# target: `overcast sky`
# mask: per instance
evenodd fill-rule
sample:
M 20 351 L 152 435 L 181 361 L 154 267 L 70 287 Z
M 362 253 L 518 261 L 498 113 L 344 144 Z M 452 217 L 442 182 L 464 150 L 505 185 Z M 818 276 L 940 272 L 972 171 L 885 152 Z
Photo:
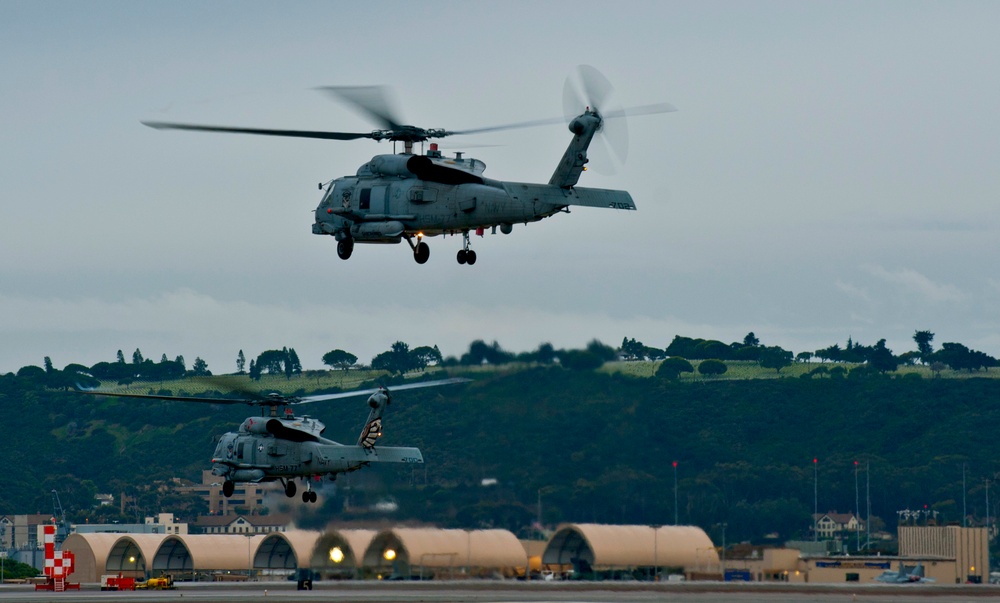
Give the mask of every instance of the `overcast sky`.
M 238 349 L 251 358 L 267 348 L 295 347 L 306 368 L 320 368 L 322 353 L 341 347 L 366 362 L 398 340 L 460 356 L 476 338 L 525 352 L 547 341 L 558 347 L 579 347 L 595 337 L 616 347 L 625 336 L 664 348 L 676 334 L 733 341 L 753 330 L 763 343 L 807 352 L 851 339 L 868 345 L 884 337 L 897 354 L 914 348 L 913 331 L 932 330 L 936 345 L 953 340 L 1000 357 L 1000 166 L 1000 3 L 992 2 L 307 2 L 0 2 L 0 373 L 51 357 L 56 367 L 114 359 L 116 352 L 204 358 L 215 373 L 233 372 Z M 579 64 L 592 64 L 615 85 L 615 100 L 626 106 L 670 101 L 679 112 L 629 120 L 630 160 L 613 175 L 587 171 L 580 185 L 629 190 L 638 212 L 585 208 L 472 242 L 479 259 L 473 268 L 455 263 L 460 237 L 432 238 L 430 262 L 417 266 L 407 246 L 358 246 L 349 262 L 337 258 L 335 240 L 310 234 L 319 182 L 354 173 L 360 164 L 393 147 L 366 140 L 339 142 L 152 130 L 139 120 L 169 120 L 256 127 L 369 131 L 376 126 L 312 88 L 329 85 L 391 84 L 402 118 L 419 126 L 462 129 L 561 116 L 563 83 Z M 450 153 L 468 145 L 494 179 L 547 182 L 571 135 L 562 125 L 445 140 Z

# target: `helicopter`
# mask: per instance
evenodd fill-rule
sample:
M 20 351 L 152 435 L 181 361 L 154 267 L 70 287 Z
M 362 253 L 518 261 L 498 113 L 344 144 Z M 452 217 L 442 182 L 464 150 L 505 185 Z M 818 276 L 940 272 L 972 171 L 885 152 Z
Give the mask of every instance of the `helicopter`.
M 605 130 L 608 123 L 625 117 L 677 111 L 671 104 L 662 103 L 625 109 L 604 109 L 613 89 L 607 79 L 593 67 L 580 65 L 578 85 L 568 78 L 564 90 L 564 105 L 573 137 L 547 184 L 507 182 L 484 177 L 485 163 L 456 151 L 454 158 L 444 156 L 437 143 L 431 143 L 425 153 L 413 154 L 414 144 L 456 135 L 464 135 L 544 125 L 564 121 L 558 118 L 463 130 L 427 129 L 402 123 L 391 106 L 385 88 L 374 86 L 336 87 L 319 88 L 350 105 L 382 127 L 370 132 L 313 131 L 249 128 L 150 121 L 141 122 L 153 128 L 338 140 L 368 139 L 402 144 L 402 153 L 376 155 L 352 176 L 340 177 L 319 185 L 323 197 L 314 212 L 313 234 L 335 237 L 338 256 L 344 261 L 351 257 L 355 244 L 398 244 L 405 239 L 417 264 L 427 263 L 431 251 L 424 237 L 462 234 L 462 247 L 457 254 L 458 264 L 474 265 L 478 257 L 470 247 L 470 232 L 482 236 L 488 229 L 510 235 L 515 224 L 535 222 L 577 206 L 633 210 L 637 207 L 628 191 L 577 187 L 578 182 L 589 161 L 587 152 L 596 134 Z M 623 146 L 612 147 L 622 159 L 627 149 L 627 133 Z
M 78 392 L 92 395 L 230 405 L 241 404 L 261 407 L 261 416 L 245 418 L 236 433 L 230 432 L 221 436 L 212 456 L 212 474 L 223 478 L 222 493 L 227 498 L 233 496 L 237 483 L 281 482 L 287 498 L 295 497 L 297 489 L 295 480 L 300 479 L 306 486 L 301 495 L 303 503 L 315 503 L 318 497 L 311 484 L 326 475 L 332 481 L 341 473 L 352 472 L 374 463 L 423 463 L 422 454 L 418 448 L 375 446 L 382 434 L 383 414 L 392 400 L 389 388 L 383 387 L 302 397 L 272 393 L 264 395 L 235 386 L 246 398 L 235 399 L 112 392 L 86 388 L 77 385 Z M 364 395 L 368 395 L 369 415 L 355 445 L 342 444 L 322 437 L 326 425 L 310 416 L 295 416 L 292 406 Z M 465 378 L 447 378 L 393 386 L 392 391 L 456 384 L 471 381 Z M 284 416 L 279 416 L 278 408 L 283 409 Z

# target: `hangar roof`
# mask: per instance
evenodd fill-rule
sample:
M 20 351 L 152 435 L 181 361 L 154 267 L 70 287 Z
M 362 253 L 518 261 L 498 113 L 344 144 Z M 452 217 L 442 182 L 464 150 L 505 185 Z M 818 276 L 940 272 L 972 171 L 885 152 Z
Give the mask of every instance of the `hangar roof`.
M 524 567 L 528 560 L 522 545 L 511 532 L 504 530 L 479 530 L 471 531 L 455 529 L 444 530 L 433 528 L 397 528 L 382 531 L 373 538 L 364 555 L 364 566 L 378 566 L 384 564 L 384 552 L 391 548 L 395 550 L 397 557 L 405 559 L 411 566 L 440 567 L 471 566 L 476 567 Z
M 706 570 L 719 567 L 719 557 L 714 545 L 703 530 L 695 526 L 664 526 L 657 528 L 651 526 L 587 524 L 563 524 L 549 541 L 542 558 L 542 563 L 569 565 L 574 557 L 585 560 L 595 567 L 634 567 L 638 566 L 677 567 Z

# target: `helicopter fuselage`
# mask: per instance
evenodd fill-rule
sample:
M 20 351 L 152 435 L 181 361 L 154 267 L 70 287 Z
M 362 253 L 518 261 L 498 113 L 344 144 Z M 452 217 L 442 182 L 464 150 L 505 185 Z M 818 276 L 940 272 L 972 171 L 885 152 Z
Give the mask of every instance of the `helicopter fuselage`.
M 323 439 L 315 441 L 298 442 L 261 434 L 227 433 L 220 440 L 212 459 L 214 474 L 233 482 L 265 482 L 304 477 L 333 476 L 359 469 L 373 462 L 423 463 L 420 449 L 404 447 L 375 447 L 368 449 L 355 445 L 346 445 Z
M 587 112 L 572 121 L 569 128 L 575 135 L 548 184 L 498 181 L 484 177 L 485 163 L 458 153 L 453 157 L 444 157 L 434 143 L 424 155 L 408 153 L 376 156 L 358 169 L 356 175 L 338 178 L 329 183 L 315 212 L 314 234 L 334 236 L 338 242 L 338 255 L 343 259 L 350 258 L 354 243 L 374 243 L 393 244 L 406 240 L 412 248 L 418 263 L 425 263 L 430 252 L 421 238 L 439 235 L 463 234 L 463 249 L 459 253 L 459 263 L 474 263 L 476 255 L 469 250 L 469 231 L 482 235 L 488 229 L 509 234 L 515 224 L 525 224 L 549 217 L 573 205 L 634 210 L 635 205 L 628 191 L 575 187 L 587 161 L 587 149 L 601 122 L 598 115 Z

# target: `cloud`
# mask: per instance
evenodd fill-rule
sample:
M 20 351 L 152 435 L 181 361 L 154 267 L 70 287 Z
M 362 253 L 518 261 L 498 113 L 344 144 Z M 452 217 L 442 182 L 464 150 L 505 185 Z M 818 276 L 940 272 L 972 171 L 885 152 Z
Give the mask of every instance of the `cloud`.
M 864 267 L 865 271 L 875 277 L 911 293 L 916 294 L 928 301 L 936 303 L 963 302 L 968 296 L 953 285 L 936 283 L 922 274 L 912 269 L 902 269 L 895 271 L 890 271 L 880 266 L 869 265 Z

